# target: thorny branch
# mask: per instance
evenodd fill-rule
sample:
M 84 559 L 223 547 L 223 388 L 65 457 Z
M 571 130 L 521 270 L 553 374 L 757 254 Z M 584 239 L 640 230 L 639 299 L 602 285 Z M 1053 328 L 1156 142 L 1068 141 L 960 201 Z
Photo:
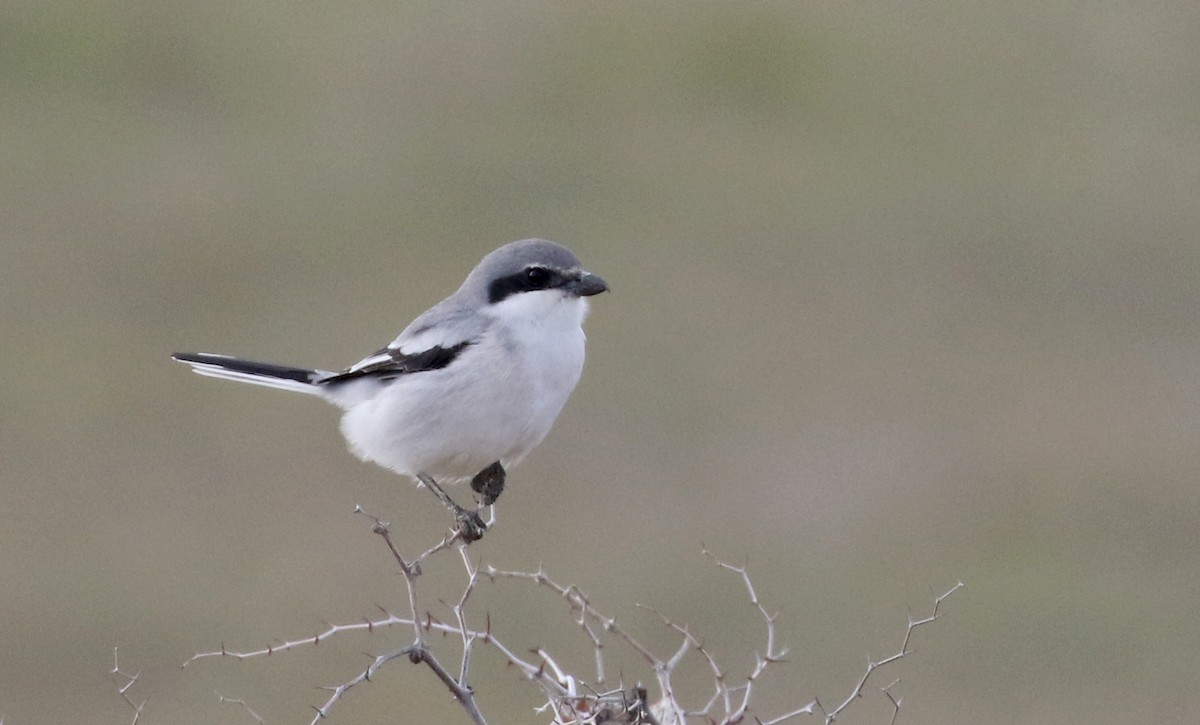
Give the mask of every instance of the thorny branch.
M 245 712 L 261 725 L 265 720 L 254 710 L 253 710 L 245 700 L 240 698 L 227 698 L 217 693 L 217 696 L 220 703 L 224 704 L 226 703 L 240 705 L 245 711 Z
M 135 703 L 128 692 L 137 682 L 140 675 L 140 670 L 136 673 L 129 673 L 122 670 L 119 665 L 118 648 L 114 647 L 113 655 L 114 666 L 110 672 L 110 676 L 117 688 L 117 692 L 122 698 L 134 711 L 132 725 L 137 725 L 147 701 L 143 700 L 140 704 Z M 0 724 L 2 724 L 2 718 L 0 718 Z
M 398 625 L 411 628 L 414 642 L 395 651 L 374 657 L 367 668 L 343 684 L 325 688 L 331 695 L 315 710 L 312 725 L 329 716 L 335 705 L 355 686 L 371 680 L 379 670 L 398 658 L 425 665 L 451 693 L 474 725 L 487 725 L 469 680 L 470 666 L 477 643 L 493 647 L 503 660 L 541 691 L 545 701 L 537 711 L 551 716 L 553 725 L 596 725 L 603 723 L 638 725 L 680 725 L 691 720 L 732 725 L 752 720 L 761 725 L 772 725 L 819 712 L 827 725 L 831 725 L 863 692 L 874 672 L 907 656 L 914 630 L 938 619 L 942 602 L 964 585 L 960 582 L 934 600 L 932 614 L 919 620 L 910 618 L 899 651 L 880 660 L 870 660 L 848 696 L 835 708 L 827 710 L 816 700 L 768 720 L 753 715 L 756 686 L 768 669 L 783 662 L 787 652 L 777 641 L 776 618 L 760 600 L 747 567 L 727 563 L 704 549 L 703 554 L 721 569 L 737 574 L 763 626 L 763 649 L 754 652 L 751 667 L 735 679 L 688 627 L 677 623 L 656 609 L 644 606 L 680 637 L 680 645 L 667 657 L 658 656 L 614 619 L 600 612 L 578 586 L 558 584 L 542 567 L 532 572 L 501 569 L 472 561 L 460 533 L 453 532 L 412 560 L 403 557 L 392 538 L 389 524 L 357 508 L 356 512 L 373 520 L 372 530 L 384 541 L 405 579 L 409 611 L 404 617 L 381 609 L 381 616 L 345 624 L 331 624 L 319 634 L 247 651 L 220 650 L 195 654 L 183 665 L 217 656 L 244 659 L 275 654 L 351 632 L 369 632 Z M 593 651 L 595 670 L 594 678 L 570 672 L 545 648 L 534 647 L 532 660 L 518 654 L 492 633 L 490 613 L 482 626 L 469 624 L 469 604 L 478 586 L 501 580 L 523 581 L 548 590 L 567 603 L 571 615 Z M 467 577 L 457 600 L 446 604 L 453 616 L 453 622 L 442 622 L 420 607 L 417 582 L 426 561 L 451 548 L 458 551 Z M 605 640 L 613 640 L 639 656 L 653 674 L 657 692 L 653 701 L 645 687 L 610 686 L 606 680 Z M 673 679 L 691 651 L 698 653 L 713 682 L 705 701 L 689 707 L 679 701 Z M 429 648 L 426 637 L 431 632 L 458 639 L 460 650 L 457 672 L 449 670 Z M 880 690 L 892 705 L 891 724 L 895 723 L 902 701 L 891 692 L 898 679 Z M 143 706 L 135 706 L 125 693 L 138 676 L 120 673 L 128 683 L 118 691 L 135 710 L 135 724 Z
M 924 618 L 916 620 L 909 617 L 908 624 L 899 651 L 889 656 L 874 661 L 869 658 L 865 671 L 851 692 L 841 704 L 831 711 L 826 711 L 817 702 L 817 706 L 825 716 L 826 725 L 833 723 L 837 717 L 849 704 L 862 695 L 862 691 L 871 675 L 879 668 L 897 661 L 908 655 L 910 651 L 909 646 L 913 632 L 917 628 L 934 622 L 940 615 L 941 603 L 955 592 L 964 587 L 964 583 L 960 581 L 944 593 L 935 598 L 931 614 Z M 891 700 L 898 710 L 899 700 Z
M 889 725 L 894 725 L 899 713 L 903 698 L 898 698 L 892 693 L 891 689 L 900 682 L 899 677 L 889 684 L 879 690 L 887 697 L 893 708 L 891 716 L 889 721 Z

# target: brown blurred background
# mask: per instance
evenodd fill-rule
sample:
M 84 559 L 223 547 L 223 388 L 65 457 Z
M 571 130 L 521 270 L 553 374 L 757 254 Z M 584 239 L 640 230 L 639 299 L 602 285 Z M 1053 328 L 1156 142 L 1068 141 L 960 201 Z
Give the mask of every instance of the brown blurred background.
M 866 660 L 897 648 L 907 612 L 925 613 L 931 595 L 965 579 L 942 621 L 914 636 L 916 653 L 875 684 L 901 677 L 902 723 L 1182 722 L 1200 720 L 1200 445 L 1200 6 L 1193 2 L 603 3 L 9 2 L 0 5 L 0 310 L 5 374 L 0 432 L 0 709 L 6 724 L 129 722 L 107 676 L 113 645 L 142 677 L 132 696 L 150 699 L 142 723 L 252 722 L 216 696 L 243 697 L 270 723 L 307 723 L 324 692 L 409 636 L 397 630 L 268 659 L 177 667 L 197 650 L 262 645 L 404 604 L 402 583 L 354 503 L 393 520 L 407 551 L 434 541 L 447 520 L 430 496 L 346 453 L 334 410 L 308 398 L 199 379 L 168 359 L 171 351 L 200 349 L 323 367 L 342 367 L 390 339 L 414 316 L 452 290 L 485 252 L 512 239 L 542 235 L 569 244 L 614 290 L 593 304 L 588 369 L 552 436 L 510 479 L 497 527 L 472 553 L 503 568 L 546 567 L 666 653 L 676 642 L 638 602 L 693 624 L 735 676 L 748 670 L 762 630 L 737 581 L 700 557 L 701 543 L 750 568 L 792 654 L 762 691 L 761 714 L 845 696 Z M 546 646 L 585 669 L 591 654 L 553 595 L 511 584 L 480 591 L 474 612 L 491 615 L 514 647 Z M 463 722 L 429 673 L 398 665 L 342 702 L 333 722 Z M 477 658 L 481 702 L 495 723 L 535 722 L 536 694 L 486 651 Z M 453 597 L 462 572 L 450 557 L 425 582 L 429 596 Z M 886 723 L 887 703 L 873 688 L 844 722 Z M 627 658 L 626 677 L 650 679 Z

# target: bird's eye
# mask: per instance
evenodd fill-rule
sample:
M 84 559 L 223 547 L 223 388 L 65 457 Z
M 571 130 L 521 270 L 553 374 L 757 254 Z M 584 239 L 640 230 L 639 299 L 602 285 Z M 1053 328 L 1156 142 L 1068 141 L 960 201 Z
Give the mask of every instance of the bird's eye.
M 530 284 L 537 286 L 543 285 L 549 281 L 550 277 L 549 271 L 543 267 L 534 266 L 525 269 L 525 277 Z

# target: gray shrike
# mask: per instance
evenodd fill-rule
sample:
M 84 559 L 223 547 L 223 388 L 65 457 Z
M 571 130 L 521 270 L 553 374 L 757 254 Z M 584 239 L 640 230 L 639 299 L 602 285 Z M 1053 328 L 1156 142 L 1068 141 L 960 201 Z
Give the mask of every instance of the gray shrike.
M 420 481 L 457 515 L 460 533 L 469 541 L 480 537 L 485 526 L 477 513 L 464 510 L 438 484 L 472 478 L 472 487 L 489 506 L 502 491 L 506 469 L 518 463 L 545 438 L 581 375 L 586 348 L 582 324 L 589 308 L 586 298 L 608 290 L 602 278 L 584 271 L 574 253 L 551 241 L 531 239 L 506 244 L 482 258 L 457 291 L 416 318 L 386 347 L 340 372 L 266 364 L 211 353 L 177 353 L 172 356 L 202 375 L 316 395 L 344 410 L 340 429 L 354 455 Z

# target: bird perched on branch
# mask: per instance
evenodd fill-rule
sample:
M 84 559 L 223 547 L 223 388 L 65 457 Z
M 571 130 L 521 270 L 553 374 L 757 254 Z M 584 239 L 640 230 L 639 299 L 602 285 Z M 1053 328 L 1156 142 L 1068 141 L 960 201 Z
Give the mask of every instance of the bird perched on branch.
M 609 289 L 603 279 L 585 271 L 572 251 L 548 240 L 530 239 L 507 244 L 484 256 L 456 292 L 417 317 L 392 343 L 340 372 L 263 363 L 210 353 L 176 353 L 172 356 L 202 375 L 316 395 L 344 410 L 340 429 L 354 455 L 416 479 L 429 488 L 455 514 L 463 539 L 479 539 L 486 527 L 477 511 L 468 511 L 453 501 L 439 484 L 470 479 L 484 506 L 493 503 L 503 488 L 506 472 L 544 439 L 581 376 L 586 344 L 582 325 L 588 309 L 587 298 Z

